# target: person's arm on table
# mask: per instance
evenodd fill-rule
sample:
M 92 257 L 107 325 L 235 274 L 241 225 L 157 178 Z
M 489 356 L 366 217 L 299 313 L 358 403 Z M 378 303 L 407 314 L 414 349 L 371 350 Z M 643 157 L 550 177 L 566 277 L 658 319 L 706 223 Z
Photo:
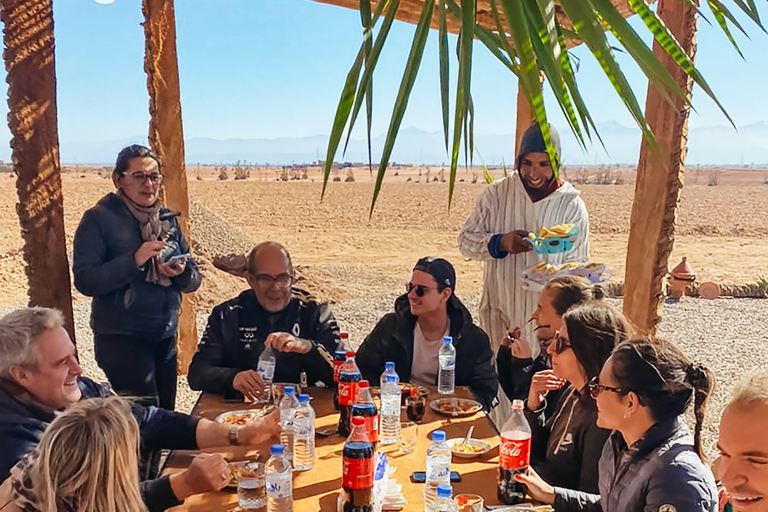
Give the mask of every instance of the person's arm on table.
M 533 469 L 529 467 L 526 473 L 516 474 L 515 479 L 519 482 L 526 484 L 528 493 L 533 499 L 542 503 L 552 505 L 557 512 L 602 512 L 599 495 L 595 495 L 569 489 L 554 487 L 543 480 Z

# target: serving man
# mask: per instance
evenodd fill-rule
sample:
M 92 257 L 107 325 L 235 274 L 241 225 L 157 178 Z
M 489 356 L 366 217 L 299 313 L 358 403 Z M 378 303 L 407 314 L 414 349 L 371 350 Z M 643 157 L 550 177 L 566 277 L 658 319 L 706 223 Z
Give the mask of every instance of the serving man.
M 307 374 L 307 383 L 314 384 L 320 381 L 329 386 L 333 385 L 332 355 L 341 339 L 339 329 L 329 306 L 319 302 L 307 292 L 291 287 L 294 280 L 294 272 L 290 256 L 283 246 L 275 242 L 262 242 L 249 253 L 247 280 L 251 289 L 243 292 L 237 297 L 216 306 L 209 317 L 207 326 L 189 369 L 188 380 L 192 389 L 221 394 L 240 393 L 251 398 L 260 398 L 264 393 L 265 383 L 256 371 L 259 358 L 266 346 L 271 346 L 276 355 L 275 382 L 298 383 L 302 370 Z
M 495 352 L 510 328 L 524 326 L 521 338 L 529 341 L 533 358 L 539 354 L 538 340 L 527 321 L 536 310 L 539 292 L 522 289 L 522 271 L 542 261 L 554 264 L 570 261 L 589 261 L 589 225 L 587 211 L 578 191 L 569 183 L 555 177 L 539 125 L 535 123 L 524 133 L 516 161 L 516 171 L 509 177 L 490 185 L 480 196 L 474 210 L 463 226 L 458 238 L 459 249 L 465 257 L 485 262 L 484 275 L 484 287 L 479 308 L 479 324 L 488 334 Z M 550 227 L 562 223 L 574 223 L 579 230 L 579 236 L 572 250 L 564 253 L 536 255 L 527 237 L 530 232 L 537 234 L 541 227 Z M 560 151 L 559 136 L 550 125 L 551 142 L 559 155 Z
M 109 394 L 109 390 L 82 376 L 82 369 L 77 361 L 75 348 L 63 326 L 63 318 L 57 310 L 42 308 L 22 308 L 0 318 L 0 480 L 7 478 L 12 467 L 37 445 L 46 427 L 60 411 L 81 400 Z M 133 405 L 132 411 L 139 425 L 141 450 L 182 449 L 194 450 L 234 444 L 251 446 L 266 442 L 278 433 L 278 414 L 274 413 L 242 427 L 233 427 L 158 408 Z M 226 460 L 219 454 L 201 454 L 195 458 L 189 468 L 173 475 L 142 483 L 142 494 L 149 512 L 161 511 L 181 503 L 185 498 L 195 494 L 219 490 L 229 482 L 230 474 Z
M 437 384 L 439 368 L 438 353 L 444 336 L 452 336 L 456 354 L 455 385 L 467 386 L 487 410 L 493 406 L 498 387 L 497 375 L 493 365 L 493 355 L 487 335 L 473 323 L 470 313 L 455 295 L 456 278 L 453 266 L 445 259 L 427 257 L 419 260 L 415 265 L 406 293 L 395 300 L 395 312 L 385 315 L 374 328 L 357 351 L 356 360 L 363 377 L 371 382 L 378 382 L 387 361 L 393 361 L 401 381 L 432 386 Z
M 719 430 L 718 449 L 722 455 L 716 472 L 725 490 L 721 494 L 721 511 L 729 504 L 734 512 L 768 512 L 768 370 L 762 369 L 743 379 L 734 388 L 731 401 L 724 411 Z

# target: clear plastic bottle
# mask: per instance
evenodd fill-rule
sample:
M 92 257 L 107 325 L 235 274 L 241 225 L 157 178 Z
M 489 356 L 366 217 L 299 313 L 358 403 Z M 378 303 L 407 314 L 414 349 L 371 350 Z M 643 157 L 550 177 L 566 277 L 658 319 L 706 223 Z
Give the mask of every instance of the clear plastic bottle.
M 437 497 L 437 489 L 440 484 L 450 484 L 450 468 L 452 455 L 449 447 L 445 441 L 447 436 L 443 430 L 437 430 L 432 433 L 432 442 L 427 450 L 426 457 L 426 469 L 425 494 L 424 498 L 426 512 L 434 512 L 435 501 Z
M 295 412 L 294 425 L 294 438 L 293 461 L 294 469 L 298 471 L 303 471 L 308 470 L 314 467 L 315 457 L 315 412 L 309 402 L 309 395 L 305 394 L 300 394 L 298 398 L 299 405 Z
M 257 372 L 265 383 L 265 388 L 264 393 L 258 400 L 259 403 L 269 403 L 271 400 L 271 390 L 276 364 L 276 358 L 273 350 L 270 346 L 266 346 L 259 358 L 257 366 Z
M 437 489 L 437 498 L 434 505 L 433 512 L 457 512 L 457 507 L 452 497 L 452 486 L 449 484 L 440 484 Z
M 295 413 L 298 406 L 298 401 L 295 395 L 295 390 L 294 386 L 284 386 L 284 395 L 281 400 L 279 405 L 280 415 L 280 442 L 285 448 L 284 456 L 291 465 L 293 460 L 294 426 Z
M 380 378 L 380 387 L 383 388 L 386 382 L 388 375 L 394 375 L 396 384 L 399 386 L 400 380 L 398 375 L 395 370 L 395 363 L 391 361 L 387 361 L 389 362 L 385 362 L 385 370 L 382 374 Z
M 401 392 L 397 382 L 397 374 L 385 374 L 382 375 L 387 379 L 381 384 L 380 393 L 381 401 L 380 424 L 380 441 L 382 445 L 389 445 L 399 443 L 400 433 L 401 401 Z
M 290 462 L 284 457 L 284 445 L 276 444 L 271 447 L 271 456 L 267 462 L 265 472 L 267 503 L 267 512 L 292 512 L 293 508 L 292 491 L 292 471 Z
M 443 394 L 454 394 L 455 376 L 456 352 L 452 342 L 452 337 L 448 336 L 443 336 L 443 343 L 438 352 L 439 366 L 438 389 L 438 393 Z

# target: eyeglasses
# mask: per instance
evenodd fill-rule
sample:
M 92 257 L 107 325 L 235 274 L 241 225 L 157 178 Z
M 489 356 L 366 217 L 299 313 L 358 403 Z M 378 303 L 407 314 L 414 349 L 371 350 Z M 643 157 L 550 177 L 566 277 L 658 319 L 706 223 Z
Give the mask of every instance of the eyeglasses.
M 148 179 L 151 183 L 155 183 L 159 184 L 163 181 L 164 177 L 161 173 L 154 173 L 148 174 L 140 171 L 136 171 L 128 175 L 133 181 L 137 183 L 142 184 Z
M 628 390 L 621 388 L 606 386 L 599 383 L 598 377 L 594 377 L 588 384 L 590 393 L 591 396 L 596 399 L 601 392 L 607 391 L 619 394 L 626 394 Z
M 283 273 L 276 276 L 273 276 L 269 274 L 258 274 L 254 277 L 257 283 L 261 288 L 268 288 L 275 284 L 280 288 L 286 288 L 291 284 L 293 280 L 293 276 L 287 273 Z
M 561 336 L 560 337 L 559 331 L 556 331 L 555 336 L 550 343 L 556 353 L 559 354 L 563 352 L 567 349 L 571 348 L 571 344 L 567 344 L 567 340 Z
M 432 287 L 428 287 L 423 285 L 415 285 L 409 282 L 405 286 L 406 290 L 406 294 L 410 294 L 414 289 L 417 297 L 424 297 L 425 293 L 433 289 Z

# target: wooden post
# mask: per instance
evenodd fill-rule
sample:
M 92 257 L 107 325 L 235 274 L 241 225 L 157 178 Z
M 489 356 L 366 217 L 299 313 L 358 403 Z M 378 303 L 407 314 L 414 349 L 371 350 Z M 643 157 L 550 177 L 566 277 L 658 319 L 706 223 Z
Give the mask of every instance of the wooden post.
M 625 314 L 643 333 L 654 333 L 656 324 L 660 321 L 665 289 L 664 284 L 668 266 L 668 259 L 673 247 L 677 208 L 683 183 L 687 138 L 687 127 L 690 105 L 675 96 L 672 106 L 649 84 L 646 103 L 646 118 L 661 148 L 663 159 L 652 153 L 646 141 L 642 140 L 631 220 L 627 254 L 623 305 Z M 659 15 L 692 59 L 695 53 L 696 9 L 686 2 L 674 0 L 660 0 L 657 7 Z M 654 52 L 670 71 L 690 100 L 692 81 L 672 60 L 658 44 L 654 42 Z
M 75 342 L 71 289 L 63 216 L 63 200 L 58 141 L 52 0 L 0 0 L 0 16 L 4 24 L 4 57 L 7 73 L 9 114 L 8 121 L 12 137 L 12 164 L 17 177 L 18 213 L 24 245 L 24 257 L 29 289 L 29 305 L 61 309 L 65 319 L 65 328 Z
M 181 112 L 178 67 L 176 48 L 175 19 L 173 0 L 143 0 L 143 7 L 146 44 L 145 65 L 150 101 L 150 112 L 149 143 L 159 156 L 162 171 L 165 176 L 163 193 L 165 205 L 181 213 L 179 220 L 183 234 L 190 243 L 188 190 L 184 156 L 184 145 Z M 178 340 L 178 350 L 179 372 L 186 373 L 197 346 L 196 311 L 194 294 L 183 294 L 179 319 Z
M 533 111 L 521 87 L 518 85 L 516 121 L 515 148 L 514 158 L 516 159 L 519 153 L 520 145 L 522 137 L 525 132 L 531 125 L 535 119 Z

